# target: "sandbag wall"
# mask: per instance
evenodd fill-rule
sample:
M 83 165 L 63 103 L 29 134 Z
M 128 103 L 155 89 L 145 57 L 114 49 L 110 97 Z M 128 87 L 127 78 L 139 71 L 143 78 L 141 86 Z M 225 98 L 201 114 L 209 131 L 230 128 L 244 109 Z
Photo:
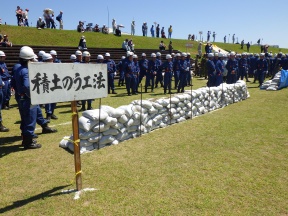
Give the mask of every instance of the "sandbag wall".
M 157 99 L 142 100 L 133 100 L 130 104 L 115 108 L 108 106 L 103 106 L 99 109 L 84 111 L 79 119 L 80 153 L 82 153 L 110 145 L 117 145 L 118 143 L 131 138 L 135 138 L 141 134 L 148 133 L 156 129 L 165 127 L 171 124 L 175 124 L 220 108 L 246 99 L 250 97 L 245 81 L 239 81 L 235 84 L 223 84 L 217 87 L 206 87 L 191 91 L 187 90 L 183 93 L 173 95 L 169 97 Z M 72 135 L 63 138 L 60 143 L 60 147 L 67 148 L 72 151 L 74 150 L 73 137 Z

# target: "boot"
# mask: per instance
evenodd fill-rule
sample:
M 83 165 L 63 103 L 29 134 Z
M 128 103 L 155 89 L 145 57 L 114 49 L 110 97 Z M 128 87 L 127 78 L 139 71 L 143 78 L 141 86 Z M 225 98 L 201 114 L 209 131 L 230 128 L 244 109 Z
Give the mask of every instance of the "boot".
M 9 101 L 8 100 L 5 104 L 5 109 L 8 110 L 11 108 L 13 108 L 9 105 Z
M 112 90 L 112 94 L 116 94 L 118 93 L 114 91 L 116 90 Z
M 52 112 L 51 119 L 57 120 L 59 118 L 54 114 Z
M 78 111 L 82 112 L 80 111 L 86 111 L 85 105 L 82 104 L 82 108 Z
M 10 130 L 4 126 L 3 125 L 1 121 L 0 123 L 0 132 L 7 132 Z
M 86 109 L 88 110 L 92 110 L 93 109 L 92 106 L 90 106 Z
M 145 87 L 145 93 L 149 92 L 147 91 L 147 87 Z
M 41 144 L 38 144 L 36 140 L 34 140 L 30 137 L 23 136 L 23 139 L 22 144 L 24 147 L 24 149 L 34 149 L 41 148 Z
M 51 114 L 46 113 L 48 114 L 46 114 L 46 119 L 49 124 L 51 120 Z
M 53 133 L 57 132 L 57 130 L 49 127 L 47 123 L 42 125 L 41 124 L 42 129 L 42 133 L 45 134 L 49 133 Z

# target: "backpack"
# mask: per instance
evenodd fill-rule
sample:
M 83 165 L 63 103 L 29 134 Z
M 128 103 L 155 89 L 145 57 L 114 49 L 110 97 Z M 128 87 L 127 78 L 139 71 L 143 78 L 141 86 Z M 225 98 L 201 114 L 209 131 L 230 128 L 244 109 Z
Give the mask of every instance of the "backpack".
M 56 20 L 60 22 L 60 17 L 58 16 L 57 15 Z

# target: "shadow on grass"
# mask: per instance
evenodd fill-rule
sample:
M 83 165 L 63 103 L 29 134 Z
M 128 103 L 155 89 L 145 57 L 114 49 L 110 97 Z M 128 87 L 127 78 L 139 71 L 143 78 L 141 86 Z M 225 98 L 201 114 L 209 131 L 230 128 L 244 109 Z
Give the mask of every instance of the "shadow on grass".
M 21 121 L 19 120 L 14 123 L 15 124 L 21 124 Z
M 61 191 L 59 192 L 56 191 L 58 191 L 65 188 L 66 187 L 70 185 L 65 185 L 63 186 L 59 186 L 47 191 L 41 193 L 26 199 L 20 200 L 18 200 L 14 202 L 10 205 L 0 209 L 0 213 L 4 213 L 14 209 L 19 208 L 35 201 L 40 200 L 41 200 L 47 197 L 51 197 L 56 196 L 63 195 L 63 193 Z M 53 192 L 57 192 L 56 194 Z
M 9 145 L 15 142 L 21 141 L 22 140 L 21 136 L 14 136 L 12 137 L 8 137 L 0 138 L 0 158 L 1 158 L 10 154 L 11 153 L 15 152 L 22 151 L 24 150 L 21 145 Z

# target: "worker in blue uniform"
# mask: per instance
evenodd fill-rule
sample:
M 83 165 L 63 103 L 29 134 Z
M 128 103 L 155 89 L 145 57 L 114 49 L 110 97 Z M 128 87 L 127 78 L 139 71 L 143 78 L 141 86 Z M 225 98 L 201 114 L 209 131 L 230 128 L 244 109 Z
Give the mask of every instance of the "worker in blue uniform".
M 55 50 L 51 50 L 50 52 L 50 56 L 51 55 L 53 59 L 53 63 L 61 63 L 61 61 L 59 58 L 58 60 L 57 53 Z
M 120 61 L 119 62 L 116 66 L 117 71 L 119 72 L 119 77 L 118 84 L 119 88 L 120 86 L 124 86 L 125 76 L 123 69 L 124 62 L 126 58 L 125 56 L 122 56 Z
M 167 93 L 167 89 L 168 89 L 168 93 L 170 94 L 172 94 L 171 89 L 172 76 L 173 72 L 173 67 L 172 56 L 169 54 L 166 55 L 166 61 L 161 66 L 161 70 L 164 70 L 164 94 L 166 94 Z
M 9 104 L 10 99 L 11 95 L 11 85 L 10 83 L 11 79 L 11 75 L 10 75 L 7 67 L 5 62 L 6 56 L 4 52 L 2 51 L 0 51 L 0 75 L 4 84 L 2 88 L 3 99 L 2 104 L 2 109 L 7 109 L 11 108 Z
M 146 54 L 144 53 L 142 53 L 141 57 L 142 55 L 142 57 L 140 61 L 139 62 L 140 71 L 139 78 L 139 84 L 140 84 L 144 76 L 145 78 L 147 73 L 148 67 L 148 61 L 146 57 Z
M 87 103 L 87 110 L 91 110 L 93 109 L 92 106 L 92 99 L 87 99 L 89 100 L 82 100 L 81 103 L 81 109 L 78 111 L 85 111 L 86 109 L 86 101 Z M 81 63 L 85 64 L 89 64 L 90 62 L 91 55 L 90 54 L 88 51 L 84 51 L 82 54 L 83 60 Z
M 245 76 L 246 82 L 251 82 L 248 80 L 248 76 L 247 74 L 248 70 L 248 66 L 247 57 L 246 53 L 243 53 L 242 52 L 241 57 L 238 62 L 238 67 L 239 71 L 237 79 L 238 81 L 239 77 L 242 81 L 244 78 Z
M 216 63 L 215 68 L 216 72 L 215 79 L 215 86 L 218 86 L 222 84 L 223 82 L 224 65 L 223 58 L 224 55 L 221 53 L 220 53 L 218 55 L 218 61 Z
M 163 78 L 162 71 L 160 69 L 161 64 L 162 66 L 161 54 L 162 53 L 158 52 L 156 54 L 156 62 L 158 66 L 157 75 L 156 74 L 155 88 L 158 88 L 158 84 L 159 82 L 162 88 L 163 86 Z
M 208 59 L 206 63 L 207 70 L 208 74 L 208 79 L 207 86 L 210 87 L 215 86 L 216 75 L 216 71 L 215 64 L 213 60 L 214 59 L 214 55 L 213 53 L 209 53 L 208 55 Z
M 123 68 L 125 76 L 125 80 L 126 88 L 128 96 L 132 96 L 131 91 L 133 84 L 133 74 L 134 68 L 133 55 L 134 53 L 129 51 L 127 54 L 127 57 L 125 62 L 124 63 Z
M 187 74 L 186 81 L 187 79 L 187 84 L 185 85 L 190 86 L 192 85 L 191 80 L 192 79 L 191 72 L 191 54 L 189 53 L 187 53 L 187 58 L 185 59 L 186 61 L 187 67 L 189 67 L 189 70 Z
M 182 54 L 178 53 L 176 55 L 175 61 L 174 59 L 173 64 L 174 80 L 175 84 L 174 89 L 177 89 L 179 84 L 180 74 L 180 59 L 181 55 Z
M 231 52 L 230 55 L 230 59 L 227 61 L 226 68 L 228 70 L 227 77 L 227 84 L 232 84 L 237 82 L 238 65 L 238 61 L 235 58 L 235 52 Z
M 186 53 L 182 53 L 181 56 L 181 60 L 179 62 L 180 75 L 179 76 L 179 83 L 177 91 L 177 93 L 184 92 L 184 90 L 186 83 L 187 78 L 187 74 L 189 70 L 189 66 L 188 68 L 187 65 L 185 58 L 186 60 L 187 55 Z
M 39 105 L 37 105 L 36 108 L 37 108 L 37 112 L 36 123 L 42 127 L 42 134 L 50 133 L 54 133 L 58 131 L 57 130 L 49 127 L 48 125 L 49 121 L 46 120 L 43 116 L 42 111 Z M 18 70 L 18 69 L 23 66 L 19 63 L 18 63 L 13 66 L 11 76 L 12 74 L 11 85 L 14 89 L 15 93 L 15 99 L 19 107 L 21 105 L 19 105 L 21 97 L 17 88 L 16 84 L 15 77 L 18 77 L 17 73 L 22 70 Z M 38 135 L 34 134 L 33 138 L 38 138 Z M 20 128 L 22 128 L 22 121 L 21 124 Z M 21 116 L 21 113 L 20 114 Z
M 2 90 L 3 88 L 3 84 L 4 84 L 2 80 L 2 78 L 0 75 L 0 132 L 8 132 L 9 130 L 9 129 L 5 127 L 2 123 L 2 113 L 1 113 L 3 98 L 3 94 Z
M 104 59 L 103 63 L 107 64 L 108 81 L 108 94 L 110 94 L 110 92 L 112 92 L 112 94 L 118 94 L 115 91 L 114 78 L 116 71 L 116 66 L 115 62 L 111 59 L 110 58 L 110 53 L 105 53 L 105 61 Z M 111 89 L 111 91 L 109 90 Z
M 269 73 L 268 72 L 268 65 L 266 59 L 264 58 L 265 56 L 265 54 L 263 53 L 260 54 L 260 59 L 257 60 L 256 65 L 257 73 L 259 82 L 259 86 L 257 87 L 260 87 L 263 83 L 265 78 L 265 74 Z
M 75 53 L 76 57 L 76 61 L 75 59 L 74 63 L 81 63 L 82 61 L 82 52 L 79 50 L 78 49 Z
M 151 80 L 151 92 L 154 92 L 154 89 L 155 77 L 157 74 L 158 68 L 159 66 L 156 59 L 156 54 L 154 53 L 151 54 L 152 59 L 148 62 L 148 70 L 146 75 L 145 92 L 146 93 L 147 93 L 148 87 L 150 83 Z
M 133 73 L 132 82 L 132 94 L 136 94 L 137 96 L 138 92 L 139 80 L 140 68 L 138 60 L 138 57 L 135 53 L 133 56 L 134 69 L 132 73 Z

